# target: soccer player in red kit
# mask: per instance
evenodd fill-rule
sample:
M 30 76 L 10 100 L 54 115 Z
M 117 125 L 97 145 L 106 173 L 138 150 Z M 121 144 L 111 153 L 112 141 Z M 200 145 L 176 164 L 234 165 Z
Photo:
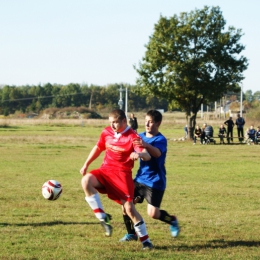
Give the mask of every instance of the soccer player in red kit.
M 132 169 L 134 165 L 134 162 L 138 157 L 145 161 L 152 159 L 147 151 L 142 147 L 134 145 L 134 140 L 141 138 L 127 124 L 127 120 L 124 111 L 117 109 L 109 113 L 109 119 L 110 125 L 103 130 L 97 144 L 94 146 L 80 171 L 83 176 L 81 181 L 82 187 L 85 193 L 85 199 L 99 220 L 105 231 L 106 236 L 112 236 L 112 227 L 110 224 L 110 217 L 104 210 L 98 192 L 106 194 L 110 198 L 123 206 L 127 214 L 131 219 L 133 221 L 135 230 L 143 245 L 143 249 L 150 249 L 153 247 L 148 236 L 145 223 L 141 216 L 136 209 L 133 203 L 134 193 L 134 184 L 132 178 Z M 87 173 L 87 170 L 90 165 L 104 150 L 105 152 L 105 156 L 102 164 L 99 169 L 92 170 Z

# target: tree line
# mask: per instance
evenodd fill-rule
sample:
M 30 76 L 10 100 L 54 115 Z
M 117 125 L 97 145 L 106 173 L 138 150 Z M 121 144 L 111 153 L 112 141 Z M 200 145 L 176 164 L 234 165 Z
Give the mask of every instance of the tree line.
M 53 107 L 57 108 L 72 107 L 79 107 L 83 106 L 96 111 L 110 110 L 119 107 L 118 103 L 120 95 L 119 90 L 122 86 L 123 90 L 128 89 L 128 111 L 140 111 L 152 108 L 159 108 L 167 111 L 168 107 L 168 103 L 165 99 L 156 97 L 153 95 L 135 94 L 136 86 L 125 84 L 112 84 L 105 86 L 100 86 L 83 84 L 71 83 L 67 85 L 55 84 L 48 83 L 43 85 L 36 85 L 14 86 L 5 85 L 0 88 L 0 114 L 6 116 L 14 113 L 18 111 L 22 113 L 28 113 L 32 112 L 39 113 L 43 110 Z M 123 93 L 123 100 L 125 103 L 125 91 Z
M 86 84 L 81 85 L 76 83 L 71 83 L 67 85 L 53 84 L 47 83 L 42 86 L 40 85 L 13 86 L 5 85 L 0 88 L 0 114 L 7 116 L 16 112 L 27 113 L 39 113 L 48 108 L 81 107 L 86 107 L 97 112 L 108 111 L 114 108 L 118 108 L 119 96 L 119 90 L 122 86 L 123 90 L 128 89 L 128 111 L 145 111 L 152 108 L 155 109 L 164 109 L 164 111 L 172 110 L 170 103 L 165 99 L 156 97 L 152 95 L 147 95 L 141 94 L 136 86 L 127 84 L 112 84 L 105 86 L 97 86 L 93 85 L 89 86 Z M 253 109 L 260 107 L 260 91 L 253 92 L 252 90 L 248 90 L 243 93 L 243 106 L 245 111 L 248 112 Z M 234 110 L 239 110 L 239 102 L 233 102 L 234 101 L 239 101 L 239 95 L 235 95 L 229 94 L 226 100 L 234 104 L 230 107 Z M 123 99 L 125 103 L 125 91 L 123 91 Z M 181 108 L 175 107 L 173 110 L 178 110 L 181 111 Z M 212 109 L 214 109 L 214 104 L 212 103 Z

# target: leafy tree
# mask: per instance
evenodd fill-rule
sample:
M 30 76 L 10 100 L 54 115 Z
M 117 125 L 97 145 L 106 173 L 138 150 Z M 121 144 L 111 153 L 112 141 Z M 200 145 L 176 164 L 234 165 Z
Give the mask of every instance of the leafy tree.
M 81 101 L 79 97 L 81 94 L 81 89 L 79 84 L 78 84 L 71 83 L 63 88 L 62 89 L 62 93 L 67 95 L 67 102 L 70 104 L 66 106 L 79 106 L 81 105 Z
M 19 89 L 21 93 L 21 97 L 22 97 L 20 101 L 19 102 L 19 110 L 23 112 L 24 114 L 28 108 L 29 108 L 32 101 L 33 95 L 29 94 L 30 92 L 31 86 L 27 85 L 25 86 L 23 86 L 19 87 Z
M 96 109 L 97 107 L 100 108 L 103 106 L 101 105 L 105 105 L 105 97 L 106 99 L 104 92 L 105 94 L 105 89 L 99 86 L 91 85 L 90 87 L 91 93 L 90 91 L 89 101 L 89 105 L 88 103 L 89 108 L 93 108 Z
M 189 121 L 191 136 L 196 123 L 196 117 L 202 103 L 207 104 L 221 98 L 227 91 L 239 92 L 241 88 L 237 85 L 243 80 L 243 71 L 247 69 L 248 63 L 245 57 L 239 56 L 245 47 L 239 41 L 242 36 L 242 30 L 231 27 L 224 31 L 226 23 L 218 6 L 210 8 L 205 5 L 204 9 L 193 11 L 189 13 L 181 13 L 179 17 L 175 15 L 169 18 L 161 16 L 154 28 L 154 32 L 146 46 L 147 50 L 138 68 L 135 66 L 139 76 L 137 83 L 139 87 L 139 92 L 146 94 L 152 94 L 158 97 L 167 99 L 172 106 L 181 108 L 185 113 Z
M 104 91 L 102 95 L 105 100 L 103 100 L 110 109 L 110 110 L 118 106 L 119 96 L 120 94 L 119 90 L 121 86 L 124 90 L 127 86 L 129 90 L 129 86 L 121 84 L 111 84 L 104 88 Z M 125 93 L 126 92 L 122 93 L 125 94 Z
M 251 102 L 252 108 L 258 108 L 260 105 L 260 100 L 258 99 L 256 99 Z
M 252 100 L 254 100 L 252 101 L 256 100 L 260 101 L 260 91 L 255 91 L 257 92 L 254 92 Z
M 1 111 L 4 112 L 5 115 L 15 111 L 16 108 L 19 107 L 19 102 L 16 100 L 20 98 L 20 94 L 18 90 L 13 86 L 5 85 L 1 90 Z
M 61 97 L 59 95 L 61 88 L 61 86 L 56 84 L 54 85 L 53 85 L 52 89 L 52 93 L 51 93 L 53 97 L 52 99 L 52 103 L 51 106 L 54 107 L 62 107 L 61 104 Z
M 37 108 L 36 104 L 36 100 L 34 99 L 33 99 L 31 104 L 30 107 L 30 111 L 35 112 Z
M 142 109 L 147 108 L 148 104 L 147 105 L 146 95 L 142 95 L 136 92 L 137 88 L 136 86 L 132 86 L 128 88 L 128 107 L 129 111 L 137 111 Z
M 249 102 L 249 103 L 253 101 L 253 94 L 252 90 L 247 90 L 244 94 L 245 100 Z
M 236 101 L 237 100 L 237 96 L 235 95 L 231 95 L 229 100 L 232 102 Z
M 149 109 L 154 109 L 152 108 L 159 109 L 164 109 L 166 112 L 168 109 L 168 103 L 165 99 L 161 99 L 155 96 L 151 95 L 148 96 L 147 95 L 145 100 L 147 105 Z
M 247 113 L 252 107 L 251 102 L 250 102 L 246 100 L 244 100 L 242 104 L 243 104 L 243 108 Z
M 53 97 L 52 96 L 52 88 L 53 88 L 52 84 L 48 83 L 44 85 L 43 85 L 42 89 L 43 89 L 44 96 L 39 100 L 42 108 L 45 108 L 49 106 L 52 102 Z M 39 105 L 38 107 L 40 107 Z

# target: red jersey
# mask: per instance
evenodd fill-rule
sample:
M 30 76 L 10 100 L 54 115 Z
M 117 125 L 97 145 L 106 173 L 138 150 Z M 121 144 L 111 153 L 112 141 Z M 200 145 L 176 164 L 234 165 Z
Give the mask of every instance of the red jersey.
M 123 132 L 119 133 L 115 133 L 112 128 L 109 126 L 102 131 L 99 141 L 96 143 L 100 150 L 105 151 L 105 156 L 101 168 L 114 167 L 122 170 L 131 171 L 134 165 L 134 161 L 130 159 L 130 154 L 135 151 L 140 153 L 143 149 L 142 147 L 134 146 L 132 141 L 135 139 L 140 139 L 139 135 L 133 130 L 128 126 Z
M 134 130 L 128 127 L 121 133 L 115 133 L 110 126 L 105 128 L 102 132 L 99 141 L 96 143 L 100 150 L 105 151 L 105 156 L 102 164 L 99 169 L 91 170 L 90 173 L 96 176 L 98 180 L 103 186 L 103 188 L 96 188 L 101 193 L 107 194 L 109 198 L 121 204 L 121 200 L 128 201 L 132 201 L 134 196 L 134 184 L 132 178 L 132 169 L 134 165 L 134 161 L 130 159 L 130 154 L 135 151 L 138 152 L 142 152 L 143 147 L 133 146 L 133 140 L 139 138 L 140 138 Z

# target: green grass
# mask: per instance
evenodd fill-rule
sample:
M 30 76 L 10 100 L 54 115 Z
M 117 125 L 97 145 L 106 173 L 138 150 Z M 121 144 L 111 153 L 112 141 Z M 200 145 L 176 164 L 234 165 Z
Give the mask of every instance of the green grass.
M 112 224 L 115 230 L 111 238 L 105 238 L 100 224 L 84 200 L 84 195 L 80 184 L 81 176 L 79 172 L 90 150 L 96 142 L 103 127 L 102 125 L 83 127 L 79 126 L 54 125 L 8 126 L 0 128 L 0 179 L 0 259 L 150 259 L 260 259 L 260 203 L 259 146 L 235 145 L 199 145 L 193 146 L 191 141 L 177 142 L 169 140 L 168 146 L 167 169 L 168 183 L 163 202 L 161 207 L 169 212 L 178 216 L 181 227 L 181 235 L 176 239 L 171 239 L 168 225 L 148 217 L 146 213 L 146 203 L 137 206 L 147 224 L 149 235 L 155 247 L 151 252 L 142 252 L 140 242 L 121 243 L 117 242 L 125 233 L 120 206 L 102 196 L 103 207 L 113 216 Z M 57 201 L 46 201 L 41 194 L 41 186 L 47 179 L 57 179 L 63 185 L 63 193 Z M 179 137 L 183 134 L 183 125 L 173 127 L 169 124 L 160 129 L 168 138 Z M 102 155 L 91 167 L 98 167 L 102 160 Z

